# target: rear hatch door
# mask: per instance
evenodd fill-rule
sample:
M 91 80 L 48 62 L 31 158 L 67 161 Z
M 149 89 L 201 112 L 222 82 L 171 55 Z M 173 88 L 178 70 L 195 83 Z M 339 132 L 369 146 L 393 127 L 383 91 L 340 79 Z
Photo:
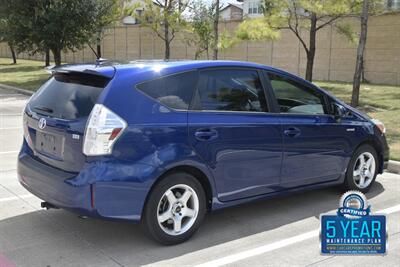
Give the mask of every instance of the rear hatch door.
M 86 157 L 82 152 L 83 140 L 86 123 L 89 115 L 99 96 L 107 85 L 111 78 L 99 74 L 70 71 L 55 72 L 52 77 L 47 81 L 31 99 L 27 105 L 24 115 L 24 121 L 25 133 L 29 133 L 29 145 L 33 152 L 34 157 L 54 167 L 70 172 L 79 172 L 85 162 Z

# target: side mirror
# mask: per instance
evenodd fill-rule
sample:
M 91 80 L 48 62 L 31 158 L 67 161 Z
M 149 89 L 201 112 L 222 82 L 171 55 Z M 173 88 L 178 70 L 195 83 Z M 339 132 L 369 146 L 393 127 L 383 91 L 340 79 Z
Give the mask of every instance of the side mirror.
M 339 121 L 341 118 L 345 117 L 347 113 L 347 109 L 343 106 L 337 103 L 333 103 L 333 108 L 335 119 Z

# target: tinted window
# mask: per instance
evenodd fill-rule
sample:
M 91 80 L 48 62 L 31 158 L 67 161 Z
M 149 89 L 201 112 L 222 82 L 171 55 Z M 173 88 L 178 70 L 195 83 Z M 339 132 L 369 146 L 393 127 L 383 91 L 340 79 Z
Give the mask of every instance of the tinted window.
M 237 111 L 267 111 L 266 99 L 262 85 L 257 71 L 253 70 L 240 70 L 228 69 L 226 70 L 215 70 L 201 71 L 199 79 L 199 87 L 198 91 L 200 102 L 200 106 L 202 110 L 214 110 Z
M 140 90 L 149 96 L 155 99 L 161 103 L 169 107 L 176 109 L 188 109 L 189 105 L 191 101 L 194 90 L 196 86 L 197 76 L 196 72 L 192 71 L 193 72 L 189 72 L 166 76 L 153 80 L 141 83 L 135 87 Z
M 323 97 L 322 95 L 292 80 L 285 77 L 274 74 L 268 74 L 272 88 L 277 99 L 278 104 L 281 112 L 288 113 L 320 114 L 324 114 Z
M 33 97 L 29 103 L 29 107 L 35 112 L 53 117 L 65 119 L 75 119 L 89 115 L 100 94 L 110 79 L 101 76 L 91 75 L 80 73 L 57 73 L 45 83 Z

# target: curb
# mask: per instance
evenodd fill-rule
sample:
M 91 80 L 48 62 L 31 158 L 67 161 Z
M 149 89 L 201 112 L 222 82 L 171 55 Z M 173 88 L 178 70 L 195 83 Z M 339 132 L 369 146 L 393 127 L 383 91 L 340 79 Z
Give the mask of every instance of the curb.
M 4 89 L 13 91 L 21 94 L 30 96 L 33 95 L 34 92 L 29 90 L 22 89 L 17 87 L 11 86 L 10 85 L 0 84 L 0 89 Z
M 389 160 L 389 161 L 387 169 L 388 172 L 396 174 L 400 174 L 400 161 Z

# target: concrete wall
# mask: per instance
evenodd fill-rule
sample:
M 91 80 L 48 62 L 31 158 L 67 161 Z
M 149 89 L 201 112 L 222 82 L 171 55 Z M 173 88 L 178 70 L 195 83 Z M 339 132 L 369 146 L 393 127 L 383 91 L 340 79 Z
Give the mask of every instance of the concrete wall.
M 373 83 L 400 85 L 400 13 L 394 13 L 370 18 L 365 66 L 365 78 Z M 303 49 L 297 38 L 291 32 L 283 30 L 278 41 L 243 42 L 230 49 L 220 52 L 220 59 L 225 59 L 251 61 L 274 66 L 304 76 L 305 71 L 306 57 Z M 164 46 L 160 39 L 148 29 L 137 25 L 112 27 L 105 29 L 105 37 L 102 44 L 103 57 L 108 59 L 131 60 L 164 58 Z M 344 81 L 351 81 L 355 66 L 356 44 L 351 44 L 329 26 L 318 32 L 317 51 L 314 68 L 314 79 L 319 80 Z M 193 59 L 195 52 L 193 45 L 188 45 L 183 36 L 177 36 L 171 46 L 171 59 Z M 88 47 L 81 51 L 63 53 L 62 58 L 64 62 L 91 62 L 96 58 Z M 220 30 L 233 31 L 239 22 L 229 21 L 220 23 Z M 4 44 L 0 44 L 0 57 L 10 57 L 9 48 Z M 25 53 L 19 55 L 19 58 L 43 60 L 43 55 L 30 56 Z M 355 30 L 359 28 L 357 21 L 352 21 Z

